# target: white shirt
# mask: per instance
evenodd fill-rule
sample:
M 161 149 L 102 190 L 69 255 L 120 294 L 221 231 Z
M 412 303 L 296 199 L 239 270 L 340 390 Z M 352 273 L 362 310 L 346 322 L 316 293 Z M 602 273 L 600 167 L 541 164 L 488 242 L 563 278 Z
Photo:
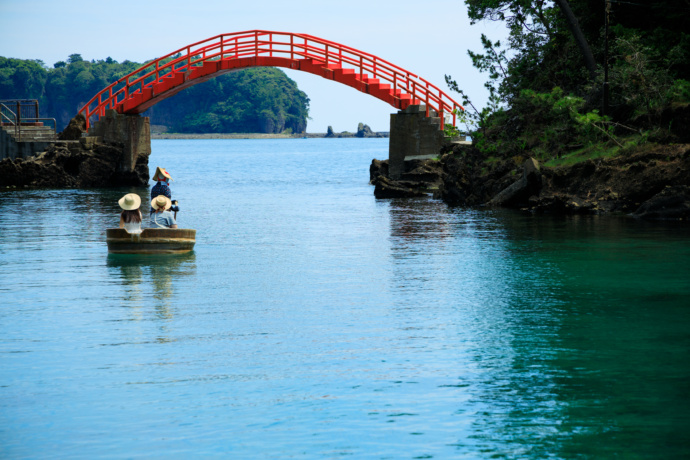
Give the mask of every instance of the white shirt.
M 124 224 L 124 228 L 128 233 L 133 234 L 138 234 L 142 233 L 141 224 L 141 222 L 125 222 Z

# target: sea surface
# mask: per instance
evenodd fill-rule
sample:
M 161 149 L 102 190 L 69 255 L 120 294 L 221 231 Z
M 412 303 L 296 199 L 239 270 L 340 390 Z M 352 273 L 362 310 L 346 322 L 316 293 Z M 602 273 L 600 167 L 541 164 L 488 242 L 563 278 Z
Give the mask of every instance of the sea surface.
M 552 217 L 497 210 L 452 208 L 433 198 L 376 200 L 368 181 L 370 160 L 387 158 L 388 139 L 292 139 L 284 140 L 154 140 L 149 170 L 164 166 L 173 176 L 172 195 L 180 202 L 179 226 L 198 230 L 194 252 L 177 256 L 108 255 L 104 229 L 119 225 L 118 198 L 131 191 L 148 200 L 150 188 L 0 191 L 0 459 L 189 458 L 276 459 L 570 459 L 678 459 L 690 457 L 690 223 L 643 223 L 624 216 Z

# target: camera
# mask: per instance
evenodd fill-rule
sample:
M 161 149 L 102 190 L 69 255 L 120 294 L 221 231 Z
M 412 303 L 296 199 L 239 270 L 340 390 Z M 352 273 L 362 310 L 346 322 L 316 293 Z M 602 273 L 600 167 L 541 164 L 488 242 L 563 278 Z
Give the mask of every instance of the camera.
M 174 212 L 179 212 L 178 200 L 172 200 L 171 202 L 172 206 L 171 206 L 170 210 Z

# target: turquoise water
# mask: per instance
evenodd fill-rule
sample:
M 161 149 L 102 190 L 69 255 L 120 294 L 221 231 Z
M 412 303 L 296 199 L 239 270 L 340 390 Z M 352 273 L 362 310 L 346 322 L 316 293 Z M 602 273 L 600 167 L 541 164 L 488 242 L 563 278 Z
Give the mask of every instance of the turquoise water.
M 118 198 L 130 191 L 148 197 L 148 188 L 0 191 L 0 458 L 370 458 L 510 458 L 686 458 L 690 453 L 690 228 L 687 224 L 641 223 L 622 217 L 537 217 L 504 211 L 453 209 L 433 199 L 376 200 L 367 182 L 370 159 L 387 157 L 387 139 L 232 140 L 154 141 L 150 167 L 163 166 L 171 172 L 173 197 L 180 201 L 179 226 L 198 229 L 195 251 L 183 256 L 108 256 L 103 229 L 118 226 Z

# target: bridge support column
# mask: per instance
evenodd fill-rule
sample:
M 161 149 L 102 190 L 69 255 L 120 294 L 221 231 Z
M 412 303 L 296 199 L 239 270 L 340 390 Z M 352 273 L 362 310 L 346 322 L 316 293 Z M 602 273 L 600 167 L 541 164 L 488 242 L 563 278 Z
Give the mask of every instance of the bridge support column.
M 103 143 L 112 144 L 119 144 L 123 146 L 123 157 L 119 168 L 123 172 L 134 172 L 138 164 L 148 168 L 148 158 L 151 153 L 150 121 L 148 117 L 143 117 L 137 114 L 133 115 L 120 114 L 113 110 L 106 110 L 105 116 L 103 116 L 89 128 L 88 135 L 92 137 L 100 137 Z M 145 175 L 148 179 L 148 170 Z
M 404 172 L 404 159 L 425 158 L 431 158 L 439 155 L 441 148 L 446 141 L 443 133 L 440 129 L 440 119 L 434 111 L 430 110 L 429 117 L 426 117 L 426 107 L 422 105 L 411 105 L 395 114 L 391 114 L 390 123 L 389 156 L 389 174 L 391 179 L 399 179 Z

